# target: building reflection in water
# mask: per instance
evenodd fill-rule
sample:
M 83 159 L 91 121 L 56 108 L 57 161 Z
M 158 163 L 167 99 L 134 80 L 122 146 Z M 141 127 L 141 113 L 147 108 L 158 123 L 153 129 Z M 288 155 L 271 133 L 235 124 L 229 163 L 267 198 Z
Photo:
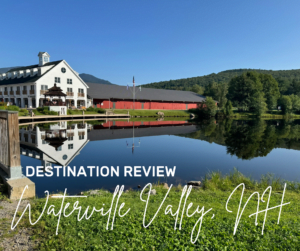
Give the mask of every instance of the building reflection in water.
M 71 124 L 65 120 L 57 123 L 39 124 L 35 125 L 33 124 L 26 126 L 20 126 L 20 142 L 21 146 L 20 150 L 21 154 L 27 156 L 41 160 L 43 167 L 52 166 L 52 164 L 66 166 L 78 155 L 79 155 L 81 150 L 88 142 L 87 132 L 90 125 L 84 123 Z
M 108 121 L 98 121 L 78 122 L 62 121 L 54 123 L 44 123 L 38 124 L 20 125 L 20 142 L 21 146 L 20 150 L 22 155 L 41 160 L 41 166 L 52 166 L 52 164 L 62 166 L 68 166 L 75 157 L 76 157 L 89 141 L 94 141 L 120 139 L 126 139 L 126 146 L 134 152 L 135 148 L 140 147 L 141 143 L 140 137 L 156 136 L 161 135 L 173 135 L 190 133 L 196 131 L 196 126 L 186 121 L 134 121 Z M 139 138 L 138 142 L 135 141 Z M 132 138 L 132 143 L 130 142 Z

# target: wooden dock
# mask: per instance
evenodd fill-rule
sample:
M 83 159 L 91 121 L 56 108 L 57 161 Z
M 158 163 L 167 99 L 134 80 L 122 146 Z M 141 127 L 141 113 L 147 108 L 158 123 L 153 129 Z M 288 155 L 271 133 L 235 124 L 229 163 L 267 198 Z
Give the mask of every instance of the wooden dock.
M 30 180 L 22 174 L 22 170 L 20 158 L 20 150 L 19 129 L 18 112 L 8 111 L 4 111 L 0 110 L 0 140 L 1 138 L 0 147 L 0 175 L 3 181 L 7 184 L 8 188 L 8 192 L 10 199 L 19 199 L 21 196 L 25 187 L 28 186 L 24 193 L 23 198 L 30 198 L 35 196 L 35 184 Z
M 98 119 L 117 118 L 130 118 L 130 115 L 128 114 L 84 114 L 80 115 L 47 115 L 29 116 L 20 116 L 18 117 L 19 121 L 24 120 L 32 121 L 36 120 L 34 121 L 40 120 L 38 121 L 57 120 L 65 120 L 84 119 Z

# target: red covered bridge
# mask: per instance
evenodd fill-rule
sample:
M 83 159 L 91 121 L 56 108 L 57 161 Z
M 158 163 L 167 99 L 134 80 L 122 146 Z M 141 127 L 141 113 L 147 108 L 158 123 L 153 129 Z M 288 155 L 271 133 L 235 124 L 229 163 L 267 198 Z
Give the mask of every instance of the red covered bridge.
M 137 88 L 136 89 L 135 102 L 133 102 L 133 95 L 130 89 L 129 91 L 126 86 L 111 85 L 103 84 L 87 83 L 88 87 L 88 95 L 93 101 L 93 105 L 99 108 L 110 109 L 151 109 L 160 110 L 164 109 L 169 110 L 187 110 L 192 108 L 196 108 L 201 102 L 205 101 L 205 97 L 190 91 L 167 90 L 163 89 L 142 88 L 141 91 Z

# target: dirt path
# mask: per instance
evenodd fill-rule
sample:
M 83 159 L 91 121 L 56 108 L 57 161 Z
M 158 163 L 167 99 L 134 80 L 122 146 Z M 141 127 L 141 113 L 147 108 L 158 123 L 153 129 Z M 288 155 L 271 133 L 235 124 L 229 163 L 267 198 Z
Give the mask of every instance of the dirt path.
M 14 230 L 11 230 L 11 223 L 16 209 L 19 201 L 8 201 L 4 200 L 0 202 L 0 223 L 1 221 L 0 230 L 0 250 L 31 250 L 39 243 L 35 240 L 30 239 L 32 229 L 28 228 L 24 228 L 18 225 Z M 28 200 L 23 200 L 20 205 L 19 212 L 28 204 Z

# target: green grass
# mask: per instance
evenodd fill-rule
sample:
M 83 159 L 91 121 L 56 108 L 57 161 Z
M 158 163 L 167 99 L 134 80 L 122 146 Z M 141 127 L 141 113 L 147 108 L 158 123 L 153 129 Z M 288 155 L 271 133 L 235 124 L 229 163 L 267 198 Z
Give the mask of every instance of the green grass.
M 196 243 L 192 244 L 190 240 L 191 232 L 201 214 L 196 214 L 192 217 L 188 218 L 184 212 L 181 230 L 174 230 L 175 216 L 163 214 L 167 205 L 172 205 L 173 213 L 178 209 L 182 186 L 173 187 L 156 218 L 148 228 L 144 228 L 142 224 L 145 205 L 140 199 L 140 191 L 131 191 L 122 195 L 118 204 L 125 203 L 122 213 L 131 208 L 129 213 L 122 218 L 116 217 L 113 230 L 106 230 L 108 216 L 103 216 L 95 212 L 89 220 L 77 221 L 77 211 L 67 218 L 62 216 L 60 223 L 58 235 L 55 235 L 57 220 L 53 215 L 45 216 L 33 227 L 32 239 L 39 238 L 40 242 L 39 250 L 299 250 L 300 242 L 300 204 L 299 183 L 290 183 L 285 195 L 284 202 L 291 202 L 291 204 L 283 207 L 279 226 L 277 222 L 279 208 L 268 211 L 267 218 L 263 236 L 261 234 L 264 215 L 260 213 L 258 219 L 258 226 L 255 226 L 255 219 L 247 217 L 256 211 L 257 203 L 257 197 L 250 200 L 241 218 L 236 235 L 232 235 L 241 193 L 241 189 L 237 191 L 228 205 L 232 213 L 226 212 L 225 207 L 226 202 L 234 187 L 242 181 L 247 185 L 243 200 L 243 205 L 252 192 L 257 191 L 261 194 L 268 185 L 272 184 L 275 190 L 272 194 L 269 207 L 275 206 L 281 203 L 283 181 L 270 176 L 265 176 L 258 182 L 245 177 L 235 170 L 230 175 L 224 176 L 217 172 L 209 174 L 206 178 L 202 189 L 192 191 L 187 201 L 187 206 L 190 202 L 194 203 L 188 214 L 194 212 L 197 206 L 204 206 L 206 210 L 213 208 L 204 218 L 200 234 Z M 104 205 L 105 213 L 111 205 L 112 194 L 101 191 L 101 195 L 94 195 L 78 199 L 83 213 L 87 206 L 100 208 Z M 158 194 L 150 196 L 146 220 L 147 224 L 153 216 L 166 195 L 167 190 L 156 184 L 155 188 Z M 33 213 L 35 220 L 43 208 L 45 199 L 34 199 Z M 57 213 L 61 205 L 61 199 L 50 199 L 48 206 L 53 204 Z M 66 198 L 65 203 L 69 202 L 71 206 L 65 212 L 70 213 L 75 199 Z M 260 210 L 265 209 L 266 203 L 260 202 Z M 28 226 L 28 219 L 22 221 L 24 226 Z M 142 195 L 143 199 L 146 199 L 146 195 Z M 178 222 L 180 222 L 181 210 Z M 269 196 L 267 192 L 265 199 Z M 211 219 L 213 213 L 215 217 Z
M 164 113 L 164 117 L 189 117 L 191 113 L 185 110 L 128 110 L 115 109 L 114 112 L 114 113 L 119 114 L 127 114 L 128 112 L 129 111 L 129 113 L 131 116 L 150 117 L 158 117 L 157 112 L 159 112 L 159 111 Z

